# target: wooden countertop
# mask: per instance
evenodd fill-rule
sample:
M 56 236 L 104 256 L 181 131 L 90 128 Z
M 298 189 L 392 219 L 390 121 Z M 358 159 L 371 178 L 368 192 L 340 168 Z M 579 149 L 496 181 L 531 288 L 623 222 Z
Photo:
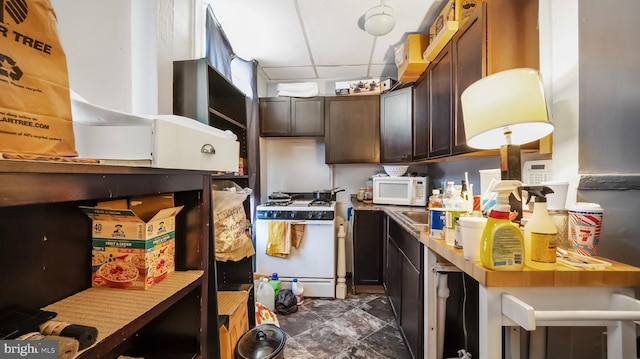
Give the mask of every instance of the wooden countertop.
M 427 232 L 422 232 L 420 240 L 440 257 L 454 265 L 472 277 L 485 287 L 587 287 L 596 286 L 627 287 L 640 286 L 640 268 L 600 257 L 613 265 L 602 269 L 589 269 L 573 268 L 559 264 L 555 270 L 548 271 L 525 268 L 520 271 L 497 271 L 485 268 L 480 262 L 469 261 L 464 258 L 462 249 L 458 249 L 445 244 L 444 240 L 431 239 Z

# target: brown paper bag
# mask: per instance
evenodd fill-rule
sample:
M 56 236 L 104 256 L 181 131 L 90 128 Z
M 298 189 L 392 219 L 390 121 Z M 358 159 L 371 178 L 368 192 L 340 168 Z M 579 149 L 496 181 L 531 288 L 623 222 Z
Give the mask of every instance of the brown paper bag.
M 66 58 L 58 38 L 56 25 L 57 19 L 49 0 L 26 0 L 22 1 L 0 2 L 3 6 L 0 10 L 0 152 L 63 156 L 77 156 L 72 124 L 70 94 Z

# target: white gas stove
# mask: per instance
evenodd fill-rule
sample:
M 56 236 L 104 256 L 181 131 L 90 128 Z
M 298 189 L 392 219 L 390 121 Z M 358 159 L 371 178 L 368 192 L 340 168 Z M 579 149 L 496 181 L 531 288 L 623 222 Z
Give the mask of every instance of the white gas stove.
M 256 272 L 267 275 L 278 273 L 279 278 L 282 282 L 282 288 L 290 288 L 290 282 L 296 277 L 304 286 L 304 296 L 313 297 L 324 297 L 335 298 L 336 274 L 336 242 L 335 201 L 316 201 L 309 199 L 300 199 L 271 201 L 256 207 Z M 283 257 L 266 254 L 268 243 L 279 243 L 281 233 L 271 234 L 275 238 L 270 238 L 269 222 L 282 221 L 287 226 L 291 224 L 303 225 L 304 234 L 298 248 L 291 246 L 289 254 Z

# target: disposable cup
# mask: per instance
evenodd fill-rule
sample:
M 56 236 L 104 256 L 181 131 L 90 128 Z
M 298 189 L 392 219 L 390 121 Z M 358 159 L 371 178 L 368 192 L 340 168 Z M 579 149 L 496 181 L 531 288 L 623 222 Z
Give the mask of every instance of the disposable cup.
M 599 204 L 579 202 L 570 208 L 568 213 L 569 233 L 573 246 L 574 251 L 580 254 L 590 256 L 597 255 L 600 237 L 603 214 L 603 210 Z
M 473 261 L 480 261 L 480 244 L 483 231 L 487 221 L 487 219 L 483 217 L 463 217 L 465 216 L 459 218 L 462 239 L 463 251 L 463 255 L 465 259 Z
M 555 192 L 550 194 L 546 195 L 547 201 L 547 206 L 548 210 L 562 210 L 566 208 L 566 202 L 569 183 L 566 181 L 548 181 L 540 183 L 540 185 L 549 187 Z

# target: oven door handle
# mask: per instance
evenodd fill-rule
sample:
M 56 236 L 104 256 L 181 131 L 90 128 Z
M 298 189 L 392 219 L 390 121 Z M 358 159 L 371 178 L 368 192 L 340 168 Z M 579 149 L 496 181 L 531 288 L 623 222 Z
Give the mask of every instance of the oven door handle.
M 295 224 L 315 225 L 333 225 L 334 223 L 334 221 L 330 220 L 306 220 L 298 221 L 292 220 L 291 222 Z

